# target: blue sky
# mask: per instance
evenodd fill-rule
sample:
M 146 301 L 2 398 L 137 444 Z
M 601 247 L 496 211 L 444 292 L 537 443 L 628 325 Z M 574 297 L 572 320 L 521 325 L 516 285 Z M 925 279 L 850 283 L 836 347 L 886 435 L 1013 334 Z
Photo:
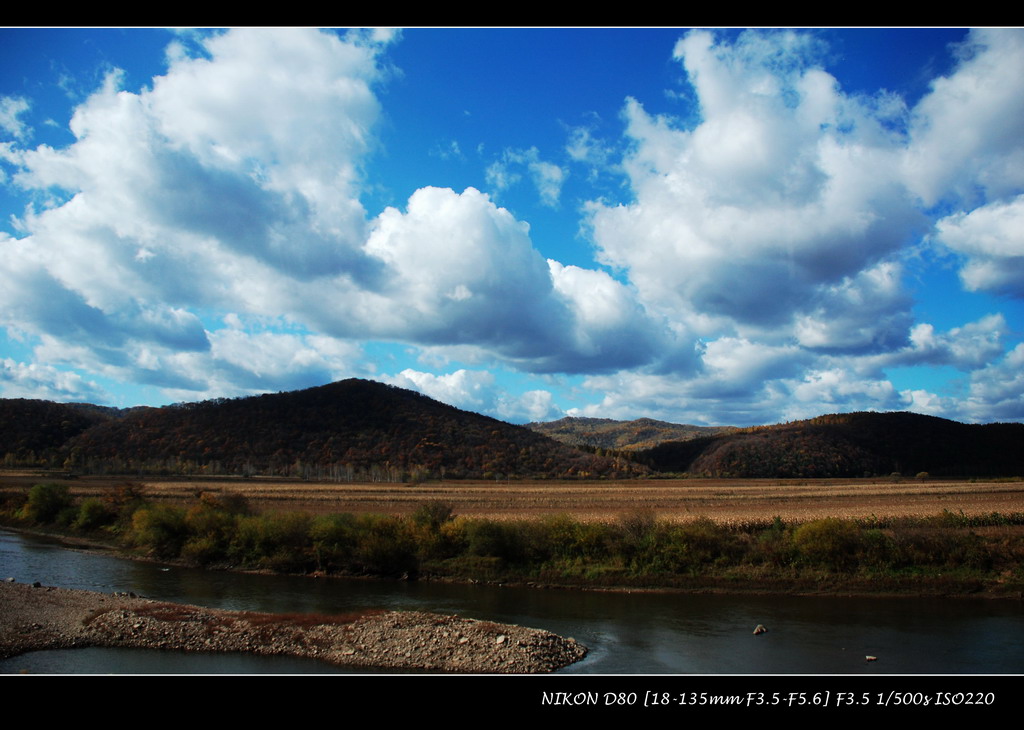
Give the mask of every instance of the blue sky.
M 338 30 L 249 28 L 229 31 L 140 29 L 6 29 L 0 36 L 0 396 L 132 406 L 290 390 L 361 376 L 419 390 L 454 405 L 518 423 L 574 415 L 749 426 L 854 410 L 911 410 L 971 422 L 1024 421 L 1024 33 L 1018 29 L 464 29 Z

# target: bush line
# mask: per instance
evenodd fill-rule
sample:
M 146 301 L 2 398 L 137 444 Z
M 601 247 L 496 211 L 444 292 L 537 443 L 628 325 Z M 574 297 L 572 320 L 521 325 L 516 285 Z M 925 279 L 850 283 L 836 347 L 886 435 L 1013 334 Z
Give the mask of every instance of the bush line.
M 879 591 L 931 582 L 956 583 L 951 592 L 998 586 L 1005 595 L 1024 589 L 1024 529 L 1024 512 L 966 516 L 963 512 L 915 518 L 822 519 L 788 523 L 779 518 L 724 525 L 706 518 L 684 523 L 665 522 L 649 511 L 626 512 L 615 522 L 582 522 L 567 515 L 509 521 L 456 516 L 446 502 L 427 501 L 408 517 L 377 514 L 278 512 L 253 513 L 242 496 L 204 493 L 188 508 L 148 501 L 137 484 L 125 484 L 76 503 L 62 484 L 40 483 L 23 493 L 2 496 L 0 516 L 9 525 L 44 526 L 111 542 L 139 555 L 206 567 L 260 569 L 286 573 L 553 583 L 571 585 L 696 587 L 708 582 L 756 585 L 778 581 L 795 585 L 825 583 L 836 578 L 849 582 L 873 581 Z

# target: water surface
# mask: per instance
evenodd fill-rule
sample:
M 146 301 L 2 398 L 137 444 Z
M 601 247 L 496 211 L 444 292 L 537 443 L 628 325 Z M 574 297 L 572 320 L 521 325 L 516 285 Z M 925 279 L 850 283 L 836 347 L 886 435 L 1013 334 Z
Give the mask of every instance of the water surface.
M 1024 603 L 1016 601 L 767 596 L 718 596 L 659 593 L 620 593 L 407 582 L 252 575 L 191 569 L 125 560 L 98 553 L 70 551 L 48 540 L 0 530 L 0 578 L 103 592 L 131 591 L 149 598 L 233 610 L 340 613 L 367 608 L 431 611 L 530 626 L 573 637 L 590 647 L 588 658 L 561 671 L 572 674 L 1007 674 L 1024 672 Z M 119 649 L 74 650 L 35 653 L 0 661 L 0 672 L 94 673 L 310 673 L 341 670 L 310 660 Z M 752 632 L 761 623 L 769 632 L 755 637 Z M 878 656 L 878 662 L 865 662 L 866 655 Z

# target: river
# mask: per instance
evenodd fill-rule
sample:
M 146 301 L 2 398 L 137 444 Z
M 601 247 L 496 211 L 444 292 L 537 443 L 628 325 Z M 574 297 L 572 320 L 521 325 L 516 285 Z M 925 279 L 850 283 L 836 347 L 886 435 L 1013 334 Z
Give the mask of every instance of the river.
M 591 649 L 587 659 L 561 671 L 566 674 L 1015 674 L 1024 672 L 1024 602 L 961 599 L 735 596 L 548 590 L 471 585 L 253 575 L 195 569 L 126 560 L 99 553 L 66 550 L 54 541 L 0 530 L 0 578 L 102 592 L 131 591 L 149 598 L 234 610 L 343 613 L 362 608 L 415 609 L 531 626 L 574 637 Z M 339 672 L 315 661 L 232 655 L 228 656 L 120 649 L 78 649 L 32 653 L 0 661 L 0 673 L 187 673 L 278 674 Z M 752 635 L 758 623 L 769 629 L 764 635 Z

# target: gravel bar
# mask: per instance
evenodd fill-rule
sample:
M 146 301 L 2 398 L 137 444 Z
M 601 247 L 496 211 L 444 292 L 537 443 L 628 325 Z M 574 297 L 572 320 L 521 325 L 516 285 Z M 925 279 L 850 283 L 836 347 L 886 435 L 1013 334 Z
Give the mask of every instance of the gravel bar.
M 108 594 L 17 583 L 10 580 L 0 582 L 0 658 L 35 650 L 86 647 L 127 647 L 216 652 L 251 652 L 255 654 L 309 657 L 343 666 L 436 672 L 481 673 L 550 673 L 582 659 L 588 650 L 573 639 L 525 627 L 422 612 L 381 612 L 355 616 L 285 615 L 220 610 L 156 601 L 125 594 Z

